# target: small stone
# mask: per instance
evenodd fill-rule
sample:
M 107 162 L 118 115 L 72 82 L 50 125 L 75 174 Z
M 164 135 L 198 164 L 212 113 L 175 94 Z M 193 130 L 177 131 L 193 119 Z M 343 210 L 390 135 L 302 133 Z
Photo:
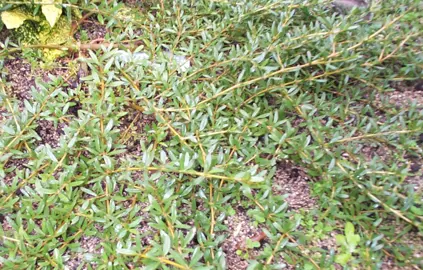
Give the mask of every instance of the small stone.
M 414 163 L 410 165 L 410 172 L 414 173 L 420 170 L 421 166 L 421 165 L 417 163 Z
M 366 7 L 367 5 L 367 3 L 365 1 L 361 0 L 335 0 L 333 3 L 334 5 L 338 7 L 347 9 L 351 9 L 355 7 Z
M 415 86 L 414 89 L 417 91 L 423 91 L 423 80 L 419 80 Z

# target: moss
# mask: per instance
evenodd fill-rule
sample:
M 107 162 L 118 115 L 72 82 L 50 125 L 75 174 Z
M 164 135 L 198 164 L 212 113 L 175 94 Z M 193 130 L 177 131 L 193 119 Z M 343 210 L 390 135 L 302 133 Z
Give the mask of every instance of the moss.
M 14 30 L 14 37 L 21 42 L 21 44 L 25 45 L 34 44 L 39 40 L 39 34 L 41 29 L 38 23 L 36 23 L 32 21 L 25 21 L 23 25 L 20 27 Z
M 61 17 L 52 29 L 46 20 L 42 20 L 38 23 L 33 21 L 27 21 L 20 27 L 14 31 L 14 35 L 16 39 L 20 40 L 22 45 L 48 45 L 46 44 L 55 45 L 69 45 L 74 42 L 73 38 L 69 36 L 71 28 L 71 24 L 65 17 Z M 45 62 L 51 62 L 60 57 L 66 55 L 67 52 L 65 51 L 53 49 L 42 49 L 42 56 L 41 60 Z
M 49 27 L 47 22 L 43 21 L 43 31 L 41 31 L 39 36 L 39 40 L 41 44 L 48 44 L 63 45 L 67 44 L 70 45 L 74 40 L 69 35 L 71 29 L 71 25 L 65 17 L 61 17 L 53 28 Z M 61 56 L 66 55 L 67 51 L 52 49 L 43 49 L 44 61 L 50 62 Z
M 33 16 L 31 10 L 22 5 L 16 8 L 16 9 L 23 12 L 32 18 L 27 20 L 23 24 L 23 25 L 12 31 L 14 39 L 19 40 L 20 44 L 24 46 L 31 45 L 60 45 L 71 44 L 75 41 L 69 34 L 71 30 L 71 23 L 65 16 L 61 16 L 53 28 L 50 25 L 44 16 Z M 36 57 L 40 54 L 36 52 L 28 54 L 35 59 L 28 59 L 32 61 L 36 60 L 37 61 L 41 60 L 46 63 L 52 62 L 59 57 L 66 55 L 66 51 L 51 49 L 42 49 L 40 58 Z M 76 17 L 79 17 L 80 13 L 76 12 Z

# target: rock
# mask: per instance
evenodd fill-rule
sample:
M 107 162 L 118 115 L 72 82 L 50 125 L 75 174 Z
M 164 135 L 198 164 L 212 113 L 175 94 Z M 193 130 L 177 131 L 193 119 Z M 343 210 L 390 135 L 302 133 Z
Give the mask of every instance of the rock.
M 340 14 L 347 14 L 351 9 L 356 8 L 364 9 L 368 7 L 371 0 L 368 1 L 370 2 L 367 2 L 363 0 L 334 0 L 332 3 L 333 6 L 335 11 Z M 370 13 L 366 13 L 368 14 L 363 15 L 363 19 L 366 21 L 371 21 L 374 14 Z
M 119 50 L 118 53 L 117 59 L 123 63 L 127 63 L 132 62 L 134 63 L 139 62 L 146 61 L 154 67 L 158 67 L 160 65 L 152 61 L 153 62 L 149 61 L 150 57 L 147 53 L 143 52 L 139 52 L 133 53 L 121 50 Z M 190 60 L 184 56 L 180 55 L 175 55 L 171 52 L 164 52 L 165 55 L 176 64 L 176 68 L 177 68 L 179 72 L 186 72 L 191 66 Z
M 417 163 L 414 163 L 410 165 L 410 171 L 411 173 L 415 173 L 419 171 L 421 167 L 421 165 Z
M 337 7 L 345 9 L 351 9 L 355 7 L 367 7 L 368 4 L 363 0 L 336 0 L 332 3 Z
M 420 79 L 414 87 L 415 90 L 418 91 L 423 91 L 423 79 L 421 79 L 421 81 Z

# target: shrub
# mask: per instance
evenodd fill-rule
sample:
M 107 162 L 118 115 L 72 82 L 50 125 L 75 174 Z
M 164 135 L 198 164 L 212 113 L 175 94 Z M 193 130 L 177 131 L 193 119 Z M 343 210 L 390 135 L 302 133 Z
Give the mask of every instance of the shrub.
M 334 262 L 344 264 L 346 269 L 380 269 L 385 258 L 409 265 L 418 264 L 411 252 L 422 250 L 409 244 L 401 245 L 398 232 L 422 231 L 422 194 L 403 183 L 410 174 L 408 156 L 422 157 L 423 111 L 414 104 L 398 108 L 382 98 L 394 82 L 422 78 L 421 27 L 415 18 L 422 18 L 418 0 L 380 1 L 362 11 L 357 9 L 338 14 L 323 0 L 236 0 L 175 0 L 160 2 L 147 11 L 138 13 L 134 20 L 122 21 L 117 16 L 119 4 L 96 8 L 110 31 L 109 45 L 89 52 L 83 60 L 90 70 L 74 88 L 66 84 L 66 78 L 52 76 L 49 83 L 40 82 L 31 99 L 21 106 L 2 92 L 10 116 L 2 125 L 0 140 L 0 163 L 18 159 L 27 162 L 23 168 L 0 167 L 0 175 L 13 177 L 10 184 L 1 183 L 0 210 L 14 229 L 6 232 L 0 250 L 0 263 L 4 262 L 5 269 L 64 268 L 64 264 L 81 254 L 80 238 L 98 236 L 102 252 L 84 254 L 84 264 L 95 265 L 96 269 L 124 269 L 145 267 L 149 269 L 231 269 L 225 262 L 223 244 L 230 237 L 237 237 L 243 222 L 231 232 L 227 216 L 242 213 L 267 236 L 265 241 L 247 241 L 239 253 L 249 259 L 250 269 L 283 269 L 283 261 L 302 269 L 335 269 Z M 275 174 L 284 168 L 275 164 L 287 159 L 299 169 L 289 174 L 307 174 L 312 192 L 316 195 L 314 209 L 309 213 L 288 211 L 289 197 L 281 195 Z M 66 125 L 57 147 L 41 142 L 36 128 L 45 120 Z M 123 61 L 121 48 L 114 48 L 112 44 L 125 44 L 129 41 L 143 41 L 135 51 L 143 56 L 132 62 Z M 317 238 L 323 239 L 329 231 L 346 233 L 337 237 L 337 253 L 316 247 Z M 170 52 L 190 60 L 189 68 L 182 71 L 169 64 Z M 391 156 L 365 158 L 362 148 L 379 146 Z M 308 191 L 307 183 L 299 186 Z M 301 225 L 304 215 L 309 220 Z

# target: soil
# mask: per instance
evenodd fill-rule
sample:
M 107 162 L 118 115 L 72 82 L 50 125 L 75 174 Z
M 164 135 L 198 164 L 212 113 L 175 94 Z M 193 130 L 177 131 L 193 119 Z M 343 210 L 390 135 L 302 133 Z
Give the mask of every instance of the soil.
M 5 68 L 8 74 L 7 76 L 7 80 L 10 84 L 9 90 L 10 89 L 9 94 L 13 97 L 17 98 L 21 103 L 25 99 L 29 100 L 32 99 L 31 91 L 31 87 L 35 86 L 35 73 L 33 69 L 30 64 L 26 61 L 22 59 L 12 59 L 5 61 Z
M 19 158 L 15 158 L 11 157 L 6 163 L 4 167 L 5 167 L 6 174 L 4 178 L 2 179 L 3 183 L 10 187 L 11 183 L 12 185 L 13 179 L 16 175 L 15 171 L 17 170 L 21 170 L 25 168 L 25 164 L 29 163 L 28 162 L 28 159 L 24 158 L 25 159 Z
M 392 105 L 396 110 L 401 111 L 407 111 L 414 102 L 418 110 L 423 110 L 423 79 L 420 79 L 411 81 L 390 82 L 391 91 L 385 91 L 382 93 L 379 92 L 374 95 L 374 99 L 372 101 L 373 105 L 377 108 L 381 108 L 385 106 L 382 105 L 387 103 Z M 383 112 L 377 112 L 380 120 L 384 120 L 385 116 L 384 116 Z
M 123 2 L 129 7 L 133 8 L 137 7 L 141 7 L 142 6 L 142 2 L 143 2 L 145 1 L 133 0 L 124 0 Z
M 10 59 L 5 60 L 4 68 L 7 73 L 7 80 L 10 84 L 9 89 L 10 95 L 17 98 L 21 101 L 24 99 L 32 99 L 32 95 L 31 92 L 32 88 L 37 89 L 35 82 L 36 79 L 39 79 L 45 82 L 50 82 L 49 74 L 53 75 L 57 77 L 67 77 L 69 71 L 66 67 L 67 63 L 62 59 L 58 60 L 55 66 L 50 70 L 45 70 L 40 68 L 34 64 L 33 67 L 27 60 L 20 58 L 15 57 Z M 10 91 L 11 88 L 14 91 Z
M 404 184 L 412 186 L 415 192 L 423 192 L 423 158 L 419 156 L 406 156 L 408 172 L 409 174 L 406 178 L 404 182 Z
M 64 136 L 64 131 L 63 131 L 66 126 L 64 123 L 60 123 L 56 125 L 52 121 L 44 120 L 39 120 L 38 122 L 38 126 L 36 129 L 37 134 L 41 137 L 40 145 L 49 145 L 53 148 L 56 148 L 60 146 L 60 139 L 63 134 Z
M 254 226 L 251 220 L 248 216 L 245 209 L 240 206 L 237 207 L 237 213 L 233 216 L 228 216 L 224 222 L 228 229 L 225 233 L 227 237 L 222 244 L 222 248 L 226 255 L 226 263 L 227 269 L 234 270 L 245 270 L 249 267 L 248 259 L 254 259 L 263 249 L 262 247 L 253 249 L 246 249 L 245 246 L 247 239 L 252 239 L 258 235 L 263 231 L 258 227 Z M 276 257 L 279 263 L 283 263 L 279 253 Z M 296 269 L 288 265 L 286 269 Z M 262 242 L 262 245 L 265 241 L 265 238 Z
M 389 245 L 396 246 L 406 246 L 412 248 L 413 252 L 404 258 L 406 262 L 411 263 L 409 262 L 413 261 L 415 265 L 409 266 L 399 266 L 397 262 L 391 260 L 392 255 L 385 257 L 381 268 L 383 270 L 413 270 L 422 269 L 423 265 L 423 236 L 414 229 L 407 229 L 404 223 L 400 223 L 396 220 L 389 218 L 384 221 L 385 226 L 389 226 L 391 228 L 395 228 L 395 233 L 394 235 L 395 239 L 386 239 L 393 243 L 385 245 L 388 252 L 390 252 Z
M 227 237 L 223 243 L 222 248 L 226 255 L 226 259 L 227 269 L 238 270 L 242 270 L 247 269 L 249 265 L 247 255 L 248 253 L 248 258 L 253 258 L 259 254 L 263 249 L 262 247 L 251 250 L 242 250 L 245 243 L 248 238 L 253 238 L 262 233 L 262 228 L 255 226 L 247 214 L 247 210 L 238 205 L 235 216 L 229 216 L 224 222 L 228 229 L 225 233 Z M 304 170 L 288 161 L 282 161 L 277 164 L 276 174 L 273 179 L 273 184 L 272 189 L 275 194 L 286 195 L 286 199 L 290 210 L 295 211 L 312 209 L 316 204 L 316 200 L 311 197 L 309 185 L 308 183 L 309 179 Z M 284 262 L 281 254 L 277 254 L 273 262 L 286 265 L 284 269 L 295 269 L 295 267 Z
M 123 116 L 120 120 L 120 124 L 119 128 L 121 132 L 120 142 L 126 146 L 127 152 L 121 155 L 122 159 L 129 155 L 130 156 L 141 156 L 142 151 L 140 144 L 140 140 L 145 140 L 146 138 L 145 134 L 146 132 L 145 130 L 146 126 L 151 126 L 156 120 L 153 114 L 149 115 L 140 112 L 128 107 L 126 109 L 127 115 Z
M 370 142 L 360 142 L 356 149 L 356 154 L 361 155 L 359 156 L 364 157 L 365 162 L 371 162 L 372 160 L 376 160 L 379 162 L 383 162 L 387 164 L 391 164 L 394 160 L 394 150 L 389 147 L 383 144 L 379 144 Z M 354 155 L 354 158 L 350 158 L 350 160 L 355 160 L 357 163 L 358 159 L 359 161 L 358 156 Z M 343 156 L 347 158 L 350 156 L 347 154 Z
M 149 202 L 141 202 L 137 204 L 140 209 L 141 209 L 137 215 L 143 217 L 138 228 L 138 230 L 141 235 L 141 240 L 142 244 L 146 246 L 151 245 L 155 234 L 157 234 L 157 230 L 153 228 L 149 225 L 150 220 L 150 216 L 148 211 L 148 207 L 150 206 Z
M 1 43 L 5 42 L 8 37 L 9 37 L 9 41 L 10 39 L 10 31 L 8 30 L 4 27 L 3 28 L 0 32 L 0 42 L 3 42 Z
M 394 82 L 390 85 L 395 89 L 391 92 L 384 93 L 389 99 L 390 102 L 395 104 L 398 107 L 402 108 L 406 108 L 410 106 L 414 101 L 420 109 L 423 109 L 423 80 L 418 80 L 406 82 Z
M 313 208 L 316 204 L 316 200 L 311 197 L 309 185 L 310 178 L 308 177 L 303 169 L 293 164 L 288 161 L 283 161 L 278 163 L 275 178 L 274 176 L 272 190 L 276 194 L 283 195 L 287 195 L 289 196 L 285 199 L 288 204 L 290 209 L 294 210 L 305 209 L 309 209 Z
M 87 20 L 81 23 L 81 30 L 76 32 L 74 36 L 77 41 L 83 41 L 81 40 L 82 34 L 80 33 L 84 32 L 85 35 L 86 33 L 86 38 L 88 38 L 88 41 L 91 41 L 99 39 L 104 39 L 107 33 L 107 29 L 105 26 L 95 22 L 91 20 Z
M 93 236 L 84 236 L 79 239 L 80 247 L 78 252 L 68 252 L 64 255 L 70 258 L 65 262 L 66 270 L 76 270 L 82 264 L 87 260 L 84 259 L 91 255 L 98 255 L 102 253 L 103 249 L 100 244 L 101 244 L 101 239 L 97 237 Z M 87 270 L 87 267 L 82 268 Z M 93 264 L 91 267 L 95 267 Z

